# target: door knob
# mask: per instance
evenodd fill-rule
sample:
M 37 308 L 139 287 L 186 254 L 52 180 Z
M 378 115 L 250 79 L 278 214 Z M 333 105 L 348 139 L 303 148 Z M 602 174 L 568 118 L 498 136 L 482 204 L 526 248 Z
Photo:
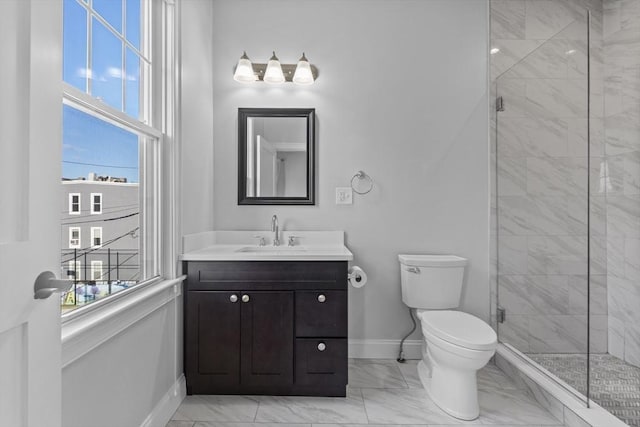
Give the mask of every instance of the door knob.
M 326 296 L 323 294 L 319 294 L 317 298 L 318 302 L 323 303 L 326 301 Z
M 71 287 L 74 281 L 63 279 L 56 279 L 54 273 L 48 271 L 44 271 L 38 276 L 34 284 L 34 299 L 45 299 L 51 296 L 55 292 L 67 292 Z
M 245 303 L 249 302 L 250 300 L 250 299 L 249 295 L 246 294 L 242 296 L 242 302 Z
M 236 303 L 238 300 L 238 296 L 236 294 L 232 294 L 230 297 L 230 302 L 232 303 Z
M 317 349 L 321 352 L 325 351 L 326 349 L 326 344 L 324 342 L 320 342 L 317 347 Z

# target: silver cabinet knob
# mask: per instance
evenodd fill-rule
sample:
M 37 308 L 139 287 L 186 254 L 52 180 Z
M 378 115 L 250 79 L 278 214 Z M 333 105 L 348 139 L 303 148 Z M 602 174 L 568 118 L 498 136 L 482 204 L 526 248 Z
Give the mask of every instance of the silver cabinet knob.
M 317 299 L 319 303 L 324 303 L 326 300 L 326 296 L 323 294 L 319 294 L 321 295 L 318 295 Z
M 245 294 L 246 295 L 242 295 L 242 302 L 245 303 L 249 302 L 250 300 L 250 299 L 249 295 Z
M 238 296 L 236 294 L 232 294 L 229 299 L 230 299 L 231 304 L 232 303 L 236 303 L 238 300 Z
M 325 351 L 326 347 L 326 344 L 322 342 L 320 342 L 317 347 L 318 350 L 322 352 Z

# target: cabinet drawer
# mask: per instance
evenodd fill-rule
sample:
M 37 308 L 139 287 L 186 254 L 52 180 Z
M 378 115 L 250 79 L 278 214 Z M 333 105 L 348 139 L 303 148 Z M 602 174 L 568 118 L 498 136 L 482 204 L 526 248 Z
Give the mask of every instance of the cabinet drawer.
M 326 290 L 324 291 L 296 291 L 295 295 L 296 301 L 296 336 L 301 337 L 346 337 L 348 325 L 347 322 L 347 291 Z
M 188 290 L 270 290 L 321 289 L 347 289 L 347 261 L 208 261 L 187 263 L 187 282 Z
M 296 339 L 296 385 L 303 386 L 338 386 L 347 384 L 347 339 Z

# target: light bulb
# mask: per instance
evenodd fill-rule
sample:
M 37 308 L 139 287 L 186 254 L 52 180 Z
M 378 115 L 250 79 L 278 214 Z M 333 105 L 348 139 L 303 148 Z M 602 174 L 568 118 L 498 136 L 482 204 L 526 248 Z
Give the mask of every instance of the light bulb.
M 279 84 L 284 82 L 285 78 L 279 61 L 274 52 L 273 51 L 273 55 L 268 62 L 268 63 L 263 80 L 267 83 L 272 84 Z
M 247 83 L 254 82 L 256 79 L 253 68 L 252 64 L 245 51 L 242 56 L 239 60 L 234 74 L 234 80 L 243 83 Z
M 310 64 L 307 59 L 304 52 L 296 67 L 295 72 L 293 78 L 293 82 L 300 85 L 309 85 L 313 83 L 314 79 Z

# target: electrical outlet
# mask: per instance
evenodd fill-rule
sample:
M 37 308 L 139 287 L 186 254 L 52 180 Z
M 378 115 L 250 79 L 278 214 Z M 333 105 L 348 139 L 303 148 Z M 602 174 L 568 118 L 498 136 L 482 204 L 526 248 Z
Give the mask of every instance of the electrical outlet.
M 338 205 L 342 204 L 347 205 L 349 205 L 353 203 L 353 197 L 352 188 L 350 187 L 337 187 L 336 190 L 336 204 Z

